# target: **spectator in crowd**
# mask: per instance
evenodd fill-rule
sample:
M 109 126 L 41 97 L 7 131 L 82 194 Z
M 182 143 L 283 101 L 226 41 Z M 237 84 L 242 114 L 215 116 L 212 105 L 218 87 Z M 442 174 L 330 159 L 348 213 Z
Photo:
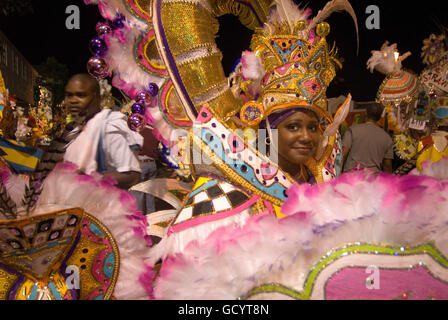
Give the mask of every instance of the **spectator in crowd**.
M 381 171 L 392 173 L 392 160 L 394 159 L 393 140 L 377 123 L 381 118 L 383 111 L 381 105 L 376 103 L 367 106 L 367 113 L 366 122 L 361 124 L 356 124 L 349 127 L 345 133 L 342 141 L 344 162 L 343 172 L 349 172 L 359 165 L 364 168 L 368 168 L 377 173 Z
M 65 89 L 65 105 L 73 118 L 83 119 L 82 131 L 68 147 L 63 159 L 79 166 L 80 171 L 86 174 L 98 172 L 116 179 L 118 188 L 127 189 L 140 181 L 141 169 L 137 155 L 143 144 L 143 136 L 129 129 L 127 124 L 125 115 L 119 112 L 101 108 L 100 101 L 100 88 L 96 79 L 88 74 L 75 74 L 68 82 Z

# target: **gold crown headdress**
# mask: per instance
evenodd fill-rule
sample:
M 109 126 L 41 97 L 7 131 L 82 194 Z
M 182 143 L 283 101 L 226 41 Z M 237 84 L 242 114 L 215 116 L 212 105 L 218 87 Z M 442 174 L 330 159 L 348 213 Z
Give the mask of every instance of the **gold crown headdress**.
M 334 0 L 330 2 L 312 19 L 308 19 L 311 10 L 300 9 L 290 0 L 275 0 L 276 8 L 272 11 L 270 19 L 263 27 L 256 30 L 251 43 L 251 52 L 243 52 L 242 63 L 242 80 L 240 84 L 241 90 L 251 101 L 247 102 L 240 111 L 240 117 L 243 122 L 249 125 L 256 125 L 273 112 L 302 105 L 313 108 L 321 117 L 326 115 L 327 108 L 326 89 L 335 76 L 337 67 L 343 67 L 336 57 L 337 51 L 334 46 L 330 51 L 325 38 L 331 30 L 329 24 L 322 21 L 334 12 L 344 10 L 351 15 L 355 23 L 356 31 L 358 31 L 356 17 L 352 7 L 347 0 Z M 244 70 L 255 66 L 264 72 L 256 73 Z

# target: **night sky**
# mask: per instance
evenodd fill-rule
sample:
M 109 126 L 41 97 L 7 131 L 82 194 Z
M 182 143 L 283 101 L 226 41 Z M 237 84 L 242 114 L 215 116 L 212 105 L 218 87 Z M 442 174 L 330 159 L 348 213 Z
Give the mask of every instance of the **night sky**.
M 412 55 L 404 61 L 403 66 L 418 73 L 423 69 L 420 54 L 423 40 L 433 33 L 440 34 L 439 24 L 448 27 L 448 1 L 440 1 L 428 0 L 424 1 L 394 0 L 390 1 L 378 0 L 351 0 L 352 5 L 358 17 L 360 47 L 358 56 L 356 52 L 356 37 L 354 25 L 350 16 L 345 13 L 334 13 L 327 21 L 331 28 L 327 41 L 331 44 L 335 41 L 339 51 L 339 56 L 344 59 L 343 69 L 338 71 L 337 77 L 330 86 L 327 92 L 327 97 L 338 96 L 350 92 L 355 100 L 362 101 L 373 100 L 384 76 L 376 72 L 372 74 L 366 69 L 366 62 L 370 56 L 370 51 L 379 49 L 385 40 L 398 43 L 398 48 L 401 53 L 411 51 Z M 34 15 L 26 16 L 0 17 L 0 28 L 31 64 L 36 65 L 46 60 L 47 56 L 53 56 L 69 67 L 70 73 L 86 72 L 86 62 L 91 56 L 87 43 L 96 35 L 95 28 L 96 23 L 103 20 L 96 5 L 85 6 L 83 0 L 33 0 Z M 223 63 L 225 72 L 229 73 L 234 63 L 240 56 L 242 51 L 248 49 L 252 32 L 241 25 L 237 19 L 231 16 L 219 17 L 221 26 L 217 40 L 218 46 L 224 53 Z M 66 7 L 72 4 L 78 5 L 81 11 L 81 24 L 79 30 L 67 30 L 64 22 L 68 16 L 65 12 Z M 380 30 L 368 30 L 365 23 L 368 16 L 365 11 L 368 5 L 377 5 L 380 10 Z M 326 4 L 326 0 L 310 0 L 307 4 L 315 14 Z

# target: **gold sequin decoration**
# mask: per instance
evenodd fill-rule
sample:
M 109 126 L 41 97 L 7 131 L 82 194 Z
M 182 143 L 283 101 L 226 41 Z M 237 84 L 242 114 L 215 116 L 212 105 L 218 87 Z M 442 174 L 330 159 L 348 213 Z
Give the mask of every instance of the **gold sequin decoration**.
M 252 210 L 251 215 L 258 215 L 267 210 L 267 208 L 264 203 L 262 199 L 260 199 L 252 206 Z
M 250 48 L 262 61 L 268 77 L 261 90 L 259 101 L 264 104 L 266 117 L 270 114 L 275 106 L 295 101 L 304 101 L 319 106 L 322 110 L 327 111 L 326 94 L 327 87 L 336 75 L 336 68 L 342 66 L 337 57 L 337 49 L 333 48 L 329 50 L 325 37 L 314 43 L 308 41 L 308 34 L 304 31 L 299 31 L 303 26 L 303 21 L 296 23 L 292 32 L 288 22 L 274 22 L 265 24 L 264 28 L 257 28 L 251 42 Z M 319 25 L 322 36 L 329 31 L 329 25 L 324 22 Z M 291 52 L 285 52 L 286 48 L 290 48 Z
M 242 105 L 241 101 L 235 99 L 230 89 L 226 89 L 222 94 L 208 102 L 210 109 L 212 109 L 217 116 L 217 118 L 222 120 L 228 124 L 229 126 L 233 126 L 232 129 L 236 129 L 235 124 L 229 118 L 241 109 Z
M 329 157 L 330 157 L 334 147 L 334 145 L 336 141 L 336 135 L 329 137 L 329 140 L 327 145 L 323 154 L 319 160 L 312 158 L 306 163 L 306 165 L 309 169 L 315 178 L 317 183 L 319 183 L 324 182 L 323 173 L 323 169 Z
M 74 226 L 73 231 L 71 235 L 66 237 L 61 237 L 60 240 L 46 241 L 43 244 L 35 245 L 26 241 L 21 241 L 24 248 L 20 250 L 16 250 L 12 253 L 4 254 L 0 255 L 0 262 L 7 265 L 37 282 L 38 281 L 47 282 L 51 271 L 57 269 L 60 263 L 61 259 L 68 251 L 74 241 L 80 224 L 79 220 L 75 228 Z M 0 225 L 2 229 L 13 228 L 21 229 L 28 225 L 35 224 L 37 225 L 44 220 L 56 219 L 61 216 L 76 216 L 78 220 L 82 219 L 84 213 L 81 208 L 70 208 L 51 212 L 22 219 L 14 220 L 1 221 Z M 60 230 L 70 229 L 70 226 L 60 226 Z M 47 263 L 45 265 L 41 264 L 42 259 L 46 259 Z M 53 246 L 46 248 L 50 242 Z M 31 264 L 31 268 L 25 265 Z M 33 253 L 30 249 L 35 249 Z M 29 251 L 32 253 L 27 253 Z
M 66 265 L 74 265 L 79 268 L 80 276 L 80 299 L 85 299 L 91 292 L 100 287 L 103 287 L 104 284 L 98 282 L 92 275 L 92 267 L 98 254 L 102 251 L 107 248 L 107 245 L 91 241 L 86 236 L 81 236 L 78 243 L 69 259 L 67 260 Z M 46 278 L 39 281 L 32 276 L 33 272 L 30 273 L 17 267 L 18 271 L 24 275 L 25 279 L 18 290 L 15 298 L 22 300 L 28 299 L 31 290 L 36 283 L 42 288 L 49 285 L 47 284 L 52 280 L 62 297 L 67 292 L 67 288 L 64 278 L 59 273 L 59 271 L 55 271 L 50 274 Z M 114 268 L 114 272 L 104 293 L 104 299 L 110 299 L 111 297 L 118 277 L 120 260 L 118 248 L 111 234 L 107 228 L 94 217 L 84 212 L 82 220 L 78 224 L 80 226 L 85 217 L 88 221 L 92 221 L 101 231 L 110 244 L 115 258 Z M 17 281 L 18 277 L 0 268 L 0 300 L 5 300 L 13 284 Z M 26 220 L 34 220 L 38 218 L 42 220 L 52 216 L 63 214 L 69 212 L 77 215 L 82 214 L 81 208 L 74 208 L 30 218 Z M 57 254 L 54 259 L 59 261 L 50 269 L 57 270 L 65 255 Z M 48 248 L 43 251 L 51 251 L 52 248 Z M 42 254 L 42 249 L 37 254 Z M 82 252 L 87 248 L 88 252 Z M 66 249 L 70 249 L 69 245 Z M 12 260 L 12 257 L 7 258 Z
M 208 56 L 198 60 L 190 61 L 189 63 L 178 66 L 178 70 L 190 96 L 197 96 L 205 94 L 208 90 L 209 87 L 217 83 L 221 83 L 225 78 L 224 69 L 213 67 L 221 64 L 222 55 L 220 52 L 210 56 Z
M 107 248 L 107 245 L 91 241 L 86 237 L 82 236 L 73 253 L 67 262 L 67 265 L 73 264 L 74 265 L 80 266 L 80 299 L 83 300 L 93 291 L 103 286 L 92 276 L 92 269 L 95 259 L 100 252 Z M 104 296 L 104 300 L 110 299 L 112 295 L 118 276 L 120 259 L 119 258 L 119 253 L 118 248 L 112 236 L 105 226 L 94 217 L 85 213 L 89 220 L 93 221 L 98 228 L 105 234 L 107 239 L 111 245 L 112 251 L 115 257 L 115 261 L 113 277 L 109 280 L 110 282 L 107 291 L 103 292 Z M 84 263 L 79 263 L 82 258 L 86 259 Z M 83 252 L 84 249 L 88 249 L 87 253 Z M 82 265 L 86 266 L 83 270 Z
M 6 300 L 10 289 L 13 284 L 17 281 L 18 277 L 17 275 L 12 274 L 1 268 L 0 269 L 0 300 Z
M 166 68 L 163 63 L 162 59 L 160 57 L 155 39 L 155 35 L 148 39 L 147 39 L 143 50 L 145 59 L 150 63 L 152 67 L 156 69 L 165 70 Z M 153 73 L 152 72 L 139 63 L 139 65 L 147 71 L 151 73 Z
M 150 17 L 152 16 L 152 3 L 151 5 L 152 0 L 134 0 L 135 3 L 138 8 L 145 14 Z
M 81 282 L 80 280 L 80 299 L 85 300 L 87 295 L 96 289 L 101 285 L 92 275 L 92 270 L 93 264 L 97 255 L 102 251 L 107 248 L 107 246 L 90 241 L 87 237 L 81 237 L 79 242 L 71 257 L 68 260 L 67 265 L 78 265 Z M 80 263 L 80 260 L 84 258 L 85 259 L 85 263 Z M 88 253 L 83 253 L 84 248 L 88 250 Z M 82 264 L 86 266 L 84 270 L 82 267 Z
M 152 0 L 124 0 L 123 2 L 126 7 L 126 9 L 130 12 L 136 17 L 141 20 L 148 22 L 146 17 L 142 16 L 138 13 L 141 13 L 134 10 L 132 8 L 129 4 L 129 2 L 133 2 L 138 9 L 139 10 L 144 14 L 151 18 L 152 14 L 152 6 L 151 4 Z
M 173 85 L 171 85 L 166 95 L 165 100 L 166 111 L 169 116 L 175 120 L 180 121 L 191 121 L 187 116 L 178 97 L 176 90 L 172 90 L 174 89 Z M 182 127 L 177 124 L 172 122 L 168 117 L 167 119 L 170 123 L 176 127 Z M 189 127 L 190 126 L 185 126 L 185 128 Z
M 161 15 L 165 33 L 171 53 L 175 56 L 192 50 L 202 43 L 214 43 L 215 35 L 219 31 L 219 26 L 216 20 L 208 11 L 198 4 L 186 2 L 162 2 Z

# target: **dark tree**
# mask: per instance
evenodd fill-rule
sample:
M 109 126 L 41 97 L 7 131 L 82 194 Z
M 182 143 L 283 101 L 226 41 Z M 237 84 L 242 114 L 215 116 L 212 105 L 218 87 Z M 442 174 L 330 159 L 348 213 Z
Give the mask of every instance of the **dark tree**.
M 0 16 L 6 16 L 19 15 L 21 16 L 26 15 L 33 14 L 33 7 L 30 1 L 31 0 L 0 0 Z
M 44 86 L 52 92 L 53 96 L 53 104 L 52 108 L 54 109 L 57 105 L 61 103 L 64 97 L 64 86 L 68 79 L 68 73 L 69 75 L 68 67 L 64 64 L 60 63 L 55 57 L 48 57 L 46 61 L 35 67 L 40 75 L 36 84 Z

